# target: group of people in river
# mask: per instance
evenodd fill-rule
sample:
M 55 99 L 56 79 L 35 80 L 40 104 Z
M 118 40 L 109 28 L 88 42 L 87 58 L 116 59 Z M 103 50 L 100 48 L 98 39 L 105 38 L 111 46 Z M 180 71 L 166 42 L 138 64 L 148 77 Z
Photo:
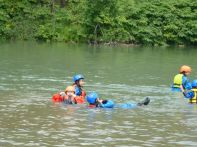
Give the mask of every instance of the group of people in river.
M 83 88 L 84 83 L 84 76 L 80 74 L 78 74 L 73 77 L 73 84 L 67 87 L 66 87 L 65 91 L 57 93 L 53 95 L 52 100 L 55 103 L 59 102 L 58 103 L 62 102 L 66 104 L 83 104 L 87 102 L 89 108 L 98 108 L 96 107 L 103 108 L 112 108 L 117 107 L 129 109 L 130 108 L 135 108 L 139 106 L 148 105 L 150 101 L 150 100 L 147 96 L 143 101 L 136 103 L 130 103 L 116 104 L 111 100 L 106 100 L 99 98 L 98 94 L 95 92 L 90 92 L 86 97 L 86 93 Z
M 139 106 L 149 105 L 150 100 L 147 96 L 143 101 L 136 103 L 131 103 L 129 102 L 121 104 L 116 104 L 111 100 L 109 100 L 101 99 L 96 92 L 90 92 L 86 97 L 86 93 L 83 87 L 85 82 L 84 81 L 84 76 L 80 74 L 78 74 L 73 77 L 73 84 L 67 87 L 66 87 L 65 91 L 57 93 L 53 95 L 52 100 L 54 103 L 59 102 L 57 103 L 62 102 L 66 104 L 83 104 L 87 102 L 89 108 L 98 108 L 96 107 L 103 108 L 112 108 L 116 107 L 125 108 L 135 108 Z M 189 103 L 197 103 L 197 79 L 192 81 L 191 83 L 188 77 L 191 73 L 192 70 L 190 66 L 184 65 L 182 66 L 181 66 L 179 70 L 179 74 L 175 75 L 173 83 L 171 88 L 173 92 L 182 92 L 185 98 L 189 99 Z
M 191 82 L 190 81 L 188 78 L 188 77 L 191 73 L 192 69 L 190 66 L 184 65 L 182 66 L 181 66 L 179 70 L 179 74 L 175 75 L 174 80 L 172 86 L 172 91 L 175 92 L 182 92 L 185 98 L 189 99 L 189 103 L 196 103 L 197 105 L 197 79 L 196 79 Z

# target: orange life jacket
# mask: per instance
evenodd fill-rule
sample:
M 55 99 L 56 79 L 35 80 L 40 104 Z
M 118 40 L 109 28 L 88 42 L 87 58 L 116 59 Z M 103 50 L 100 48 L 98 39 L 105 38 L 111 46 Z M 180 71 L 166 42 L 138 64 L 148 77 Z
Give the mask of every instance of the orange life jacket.
M 63 97 L 58 93 L 54 94 L 52 97 L 52 101 L 55 102 L 63 102 Z
M 77 96 L 74 98 L 77 104 L 81 104 L 85 103 L 85 97 L 83 96 Z
M 81 96 L 85 97 L 86 95 L 86 93 L 83 89 L 81 95 Z
M 65 95 L 66 96 L 62 96 L 58 93 L 54 94 L 52 97 L 52 101 L 55 102 L 62 102 L 67 99 L 69 98 Z M 73 99 L 75 104 L 81 104 L 85 103 L 85 96 L 75 96 L 77 97 L 73 97 L 75 98 Z M 82 94 L 85 95 L 87 94 Z

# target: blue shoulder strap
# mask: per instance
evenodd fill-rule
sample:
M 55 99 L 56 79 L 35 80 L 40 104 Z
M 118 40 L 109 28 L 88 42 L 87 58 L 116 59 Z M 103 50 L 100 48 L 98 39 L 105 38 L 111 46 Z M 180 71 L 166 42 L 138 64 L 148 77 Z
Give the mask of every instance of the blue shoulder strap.
M 82 95 L 81 94 L 81 88 L 80 88 L 77 86 L 75 86 L 75 94 L 78 96 Z
M 103 108 L 113 108 L 114 106 L 114 102 L 111 100 L 106 100 L 107 102 L 103 104 L 99 105 Z

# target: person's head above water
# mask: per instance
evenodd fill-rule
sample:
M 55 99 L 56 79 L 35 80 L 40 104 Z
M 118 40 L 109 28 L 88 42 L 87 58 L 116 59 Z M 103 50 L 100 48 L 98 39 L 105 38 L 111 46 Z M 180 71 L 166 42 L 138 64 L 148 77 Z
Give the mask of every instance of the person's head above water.
M 182 74 L 189 75 L 190 74 L 192 70 L 190 66 L 184 65 L 180 67 L 179 72 Z
M 99 98 L 97 93 L 96 92 L 92 92 L 86 96 L 86 99 L 89 104 L 90 107 L 94 107 L 109 108 L 113 108 L 114 106 L 114 102 L 111 100 L 104 100 Z
M 97 103 L 98 95 L 96 92 L 92 92 L 86 96 L 86 99 L 89 104 L 93 104 L 92 105 Z
M 73 76 L 73 81 L 76 85 L 81 86 L 85 85 L 84 84 L 84 76 L 80 74 L 77 74 Z
M 73 86 L 68 86 L 65 90 L 66 95 L 70 96 L 74 96 L 72 95 L 75 94 L 75 90 Z
M 197 79 L 193 80 L 192 84 L 192 88 L 197 88 L 197 80 L 195 80 Z

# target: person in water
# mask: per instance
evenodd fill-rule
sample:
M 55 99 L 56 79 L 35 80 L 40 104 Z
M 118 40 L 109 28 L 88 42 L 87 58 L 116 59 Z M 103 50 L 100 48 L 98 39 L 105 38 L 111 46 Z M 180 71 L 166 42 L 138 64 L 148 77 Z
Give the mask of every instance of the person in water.
M 84 81 L 84 76 L 80 74 L 76 74 L 78 75 L 73 76 L 73 83 L 74 81 L 73 86 L 75 89 L 75 93 L 78 97 L 79 96 L 85 97 L 86 95 L 85 90 L 84 92 L 83 86 L 85 82 Z
M 92 92 L 86 96 L 86 99 L 89 104 L 89 106 L 87 107 L 92 108 L 98 108 L 96 107 L 105 108 L 112 108 L 116 107 L 128 109 L 133 108 L 135 108 L 139 106 L 148 105 L 150 101 L 150 100 L 147 96 L 147 99 L 146 97 L 144 101 L 137 103 L 128 103 L 120 104 L 116 104 L 111 100 L 106 100 L 100 99 L 97 93 L 96 92 Z
M 63 95 L 63 102 L 67 104 L 77 104 L 76 95 L 75 94 L 75 90 L 73 86 L 68 86 L 65 91 L 65 95 Z
M 189 81 L 188 77 L 190 74 L 192 70 L 190 66 L 185 65 L 181 66 L 179 70 L 179 74 L 175 75 L 172 87 L 172 91 L 179 92 L 183 91 L 180 89 L 189 90 L 192 88 L 191 85 L 190 81 Z
M 85 103 L 85 98 L 86 94 L 82 87 L 83 87 L 83 86 L 85 82 L 84 83 L 84 79 L 83 75 L 79 74 L 78 74 L 74 76 L 73 75 L 73 80 L 74 82 L 72 86 L 74 90 L 76 96 L 75 99 L 77 100 L 77 104 L 80 104 Z M 63 102 L 64 97 L 66 92 L 61 92 L 54 94 L 52 98 L 52 101 L 55 102 Z
M 71 101 L 72 100 L 73 102 L 74 97 L 75 97 L 77 96 L 73 94 L 75 94 L 75 90 L 72 86 L 68 86 L 64 92 L 60 92 L 53 95 L 52 100 L 54 102 L 63 102 L 65 100 L 66 101 L 70 100 Z M 71 97 L 72 95 L 72 99 Z
M 54 95 L 53 94 L 52 101 L 55 102 L 63 102 L 67 104 L 81 104 L 85 102 L 84 99 L 80 98 L 82 97 L 80 96 L 75 95 L 75 88 L 72 86 L 68 86 L 65 91 L 66 92 L 61 92 Z
M 190 90 L 186 90 L 182 89 L 183 95 L 186 97 L 184 98 L 188 98 L 189 99 L 189 103 L 193 104 L 196 103 L 197 105 L 197 80 L 193 80 L 192 84 L 190 85 L 192 85 L 192 89 Z

